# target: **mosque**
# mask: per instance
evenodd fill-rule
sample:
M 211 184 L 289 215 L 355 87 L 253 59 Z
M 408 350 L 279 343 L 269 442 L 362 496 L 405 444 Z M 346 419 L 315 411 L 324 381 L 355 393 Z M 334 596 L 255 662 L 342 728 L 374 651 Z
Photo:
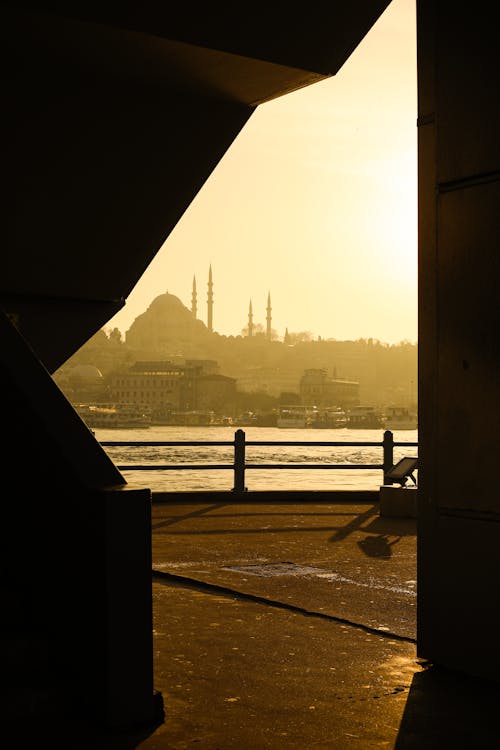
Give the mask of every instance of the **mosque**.
M 213 285 L 212 268 L 210 264 L 209 268 L 208 279 L 207 304 L 207 327 L 209 332 L 213 333 Z M 266 339 L 270 341 L 272 337 L 271 320 L 271 299 L 269 291 L 267 300 L 266 317 Z M 197 319 L 197 297 L 196 278 L 194 275 L 193 279 L 191 312 L 194 318 Z M 254 336 L 254 327 L 252 306 L 252 302 L 250 299 L 248 317 L 248 337 Z
M 195 275 L 193 279 L 191 301 L 191 311 L 184 305 L 179 298 L 167 292 L 155 298 L 146 311 L 136 318 L 126 333 L 126 343 L 139 350 L 149 350 L 156 349 L 174 340 L 201 344 L 206 343 L 214 332 L 213 324 L 214 301 L 212 268 L 210 264 L 208 274 L 207 297 L 207 320 L 206 325 L 198 317 L 198 297 Z M 266 314 L 266 326 L 265 337 L 270 342 L 272 338 L 271 296 L 268 292 Z M 253 316 L 252 302 L 250 299 L 248 315 L 247 338 L 255 336 L 255 327 Z

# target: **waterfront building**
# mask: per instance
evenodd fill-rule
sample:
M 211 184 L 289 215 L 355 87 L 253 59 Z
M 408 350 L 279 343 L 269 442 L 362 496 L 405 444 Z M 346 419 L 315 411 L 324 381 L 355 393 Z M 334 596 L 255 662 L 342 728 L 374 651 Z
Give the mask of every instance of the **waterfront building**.
M 305 370 L 299 384 L 300 399 L 303 404 L 314 404 L 319 407 L 328 406 L 338 406 L 344 409 L 350 408 L 359 404 L 360 399 L 360 395 L 359 391 L 360 385 L 358 381 L 345 380 L 329 377 L 326 370 L 322 368 L 311 368 Z
M 192 367 L 175 364 L 169 361 L 139 361 L 129 368 L 110 377 L 109 391 L 111 400 L 115 403 L 135 404 L 148 407 L 152 413 L 171 409 L 183 410 L 195 408 L 196 398 L 196 380 L 202 371 L 200 367 Z
M 211 373 L 209 374 L 199 375 L 196 380 L 196 401 L 195 408 L 202 410 L 211 410 L 217 414 L 221 415 L 234 413 L 236 402 L 236 379 L 221 374 Z
M 169 361 L 138 361 L 133 366 L 110 377 L 109 392 L 111 401 L 116 404 L 135 404 L 146 408 L 153 416 L 165 418 L 172 411 L 204 410 L 208 409 L 223 413 L 234 406 L 236 398 L 236 379 L 218 373 L 218 363 L 213 360 L 188 360 L 183 366 Z
M 292 368 L 283 367 L 257 366 L 250 366 L 241 370 L 237 377 L 237 382 L 238 390 L 244 392 L 257 392 L 266 393 L 277 398 L 283 392 L 298 393 L 299 380 L 300 374 Z

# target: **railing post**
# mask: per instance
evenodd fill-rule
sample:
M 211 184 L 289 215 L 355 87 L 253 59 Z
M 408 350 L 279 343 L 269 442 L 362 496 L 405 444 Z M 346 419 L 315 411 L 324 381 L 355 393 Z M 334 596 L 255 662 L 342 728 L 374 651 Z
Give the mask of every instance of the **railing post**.
M 234 483 L 233 492 L 243 492 L 247 491 L 245 485 L 245 433 L 241 428 L 235 431 L 234 448 Z
M 384 475 L 383 482 L 384 485 L 393 483 L 392 480 L 387 477 L 387 474 L 394 465 L 394 443 L 392 430 L 385 430 L 383 438 L 383 471 Z

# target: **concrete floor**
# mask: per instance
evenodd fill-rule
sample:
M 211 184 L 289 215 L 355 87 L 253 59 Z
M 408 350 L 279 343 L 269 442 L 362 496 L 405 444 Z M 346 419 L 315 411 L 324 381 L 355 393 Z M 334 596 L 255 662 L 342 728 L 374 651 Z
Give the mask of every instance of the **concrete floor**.
M 380 517 L 377 503 L 253 504 L 167 502 L 153 505 L 154 633 L 155 686 L 164 702 L 164 721 L 138 733 L 98 733 L 84 727 L 61 729 L 62 747 L 75 749 L 148 750 L 305 750 L 309 748 L 335 750 L 408 750 L 487 749 L 500 747 L 496 714 L 500 696 L 500 686 L 443 671 L 416 658 L 416 519 Z

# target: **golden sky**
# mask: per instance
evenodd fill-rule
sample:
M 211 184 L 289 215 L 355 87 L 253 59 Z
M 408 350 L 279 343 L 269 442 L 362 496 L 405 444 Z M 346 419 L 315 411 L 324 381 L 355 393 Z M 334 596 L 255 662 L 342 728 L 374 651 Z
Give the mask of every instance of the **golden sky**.
M 214 301 L 212 326 L 219 334 L 238 335 L 247 324 L 249 303 L 251 299 L 254 323 L 266 324 L 267 294 L 271 293 L 272 325 L 281 339 L 285 332 L 309 331 L 315 337 L 345 340 L 371 337 L 387 343 L 417 342 L 417 83 L 415 0 L 394 0 L 336 76 L 259 106 L 205 184 L 130 295 L 124 308 L 105 327 L 117 327 L 124 333 L 157 296 L 168 291 L 190 308 L 193 275 L 198 287 L 198 317 L 207 323 L 207 271 L 212 265 Z

